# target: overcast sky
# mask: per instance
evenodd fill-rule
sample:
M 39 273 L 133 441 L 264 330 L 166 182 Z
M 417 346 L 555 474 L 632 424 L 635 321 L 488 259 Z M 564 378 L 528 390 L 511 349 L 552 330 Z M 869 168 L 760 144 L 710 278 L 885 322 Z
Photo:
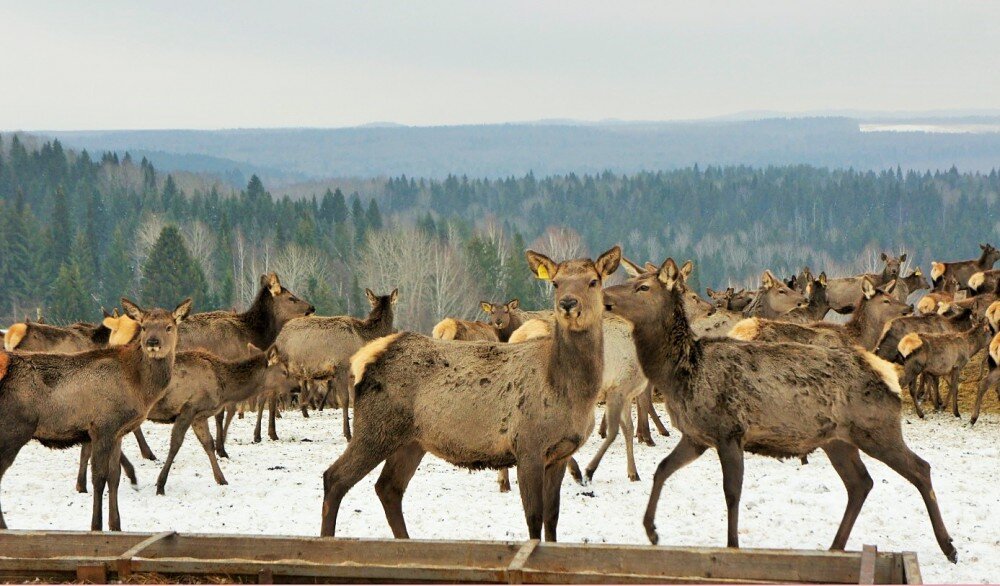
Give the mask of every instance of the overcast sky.
M 801 0 L 754 2 L 538 2 L 408 1 L 310 2 L 204 1 L 128 2 L 5 2 L 0 9 L 0 128 L 28 130 L 349 126 L 382 120 L 418 125 L 510 122 L 549 118 L 655 120 L 701 118 L 749 110 L 806 111 L 824 109 L 916 110 L 1000 107 L 1000 2 L 917 2 L 910 0 L 814 3 Z

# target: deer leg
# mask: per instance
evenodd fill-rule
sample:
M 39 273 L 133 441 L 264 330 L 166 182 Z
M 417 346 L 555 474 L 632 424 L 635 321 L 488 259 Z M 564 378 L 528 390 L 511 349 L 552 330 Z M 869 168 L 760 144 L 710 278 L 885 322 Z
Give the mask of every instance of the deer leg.
M 599 427 L 598 431 L 599 435 L 602 439 L 606 438 L 607 430 L 607 414 L 606 411 L 602 418 Z
M 640 481 L 637 471 L 634 458 L 633 435 L 633 426 L 631 418 L 631 400 L 627 405 L 628 408 L 622 412 L 621 425 L 625 443 L 627 460 L 627 473 L 630 481 Z
M 702 455 L 706 448 L 695 443 L 684 434 L 669 455 L 660 462 L 655 472 L 650 496 L 644 516 L 643 522 L 648 538 L 653 545 L 658 544 L 658 536 L 654 523 L 657 504 L 665 481 L 675 472 L 693 461 Z
M 229 485 L 224 476 L 214 452 L 214 442 L 208 426 L 207 419 L 196 419 L 192 425 L 192 429 L 195 435 L 203 447 L 210 461 L 215 481 L 220 485 Z
M 275 393 L 270 397 L 269 404 L 269 416 L 268 431 L 269 439 L 273 441 L 278 441 L 279 439 L 276 430 L 276 418 L 280 416 L 277 405 L 278 401 L 277 393 Z
M 529 539 L 541 539 L 542 535 L 544 508 L 544 499 L 543 501 L 545 467 L 540 458 L 536 456 L 525 455 L 517 459 L 517 477 L 524 513 L 528 527 Z
M 104 491 L 107 484 L 110 456 L 114 446 L 114 440 L 103 437 L 94 438 L 92 434 L 91 443 L 92 448 L 91 463 L 91 479 L 93 490 L 93 501 L 91 530 L 100 531 L 103 526 L 103 501 Z
M 741 495 L 744 471 L 744 457 L 742 448 L 736 440 L 729 440 L 718 445 L 717 450 L 721 462 L 723 477 L 723 486 L 728 513 L 728 524 L 727 547 L 739 548 L 738 530 L 739 506 Z
M 509 468 L 505 468 L 498 469 L 497 478 L 499 487 L 499 491 L 502 493 L 510 492 L 511 489 L 509 477 Z
M 153 461 L 157 459 L 155 455 L 150 448 L 140 427 L 138 427 L 132 432 L 139 447 L 142 458 Z
M 942 551 L 951 562 L 957 563 L 957 553 L 942 518 L 935 493 L 932 486 L 929 464 L 911 451 L 905 443 L 898 422 L 894 427 L 880 433 L 876 430 L 860 430 L 852 435 L 852 440 L 867 454 L 881 461 L 898 473 L 917 488 L 923 499 L 928 512 L 936 539 Z
M 626 402 L 630 403 L 622 392 L 622 389 L 615 389 L 615 391 L 609 393 L 606 400 L 606 409 L 604 415 L 604 419 L 607 423 L 607 434 L 597 452 L 585 469 L 585 478 L 588 483 L 592 480 L 593 476 L 603 457 L 607 450 L 614 441 L 618 435 L 624 411 Z
M 253 443 L 260 443 L 262 440 L 261 431 L 263 414 L 268 397 L 266 393 L 258 396 L 257 403 L 257 418 L 253 438 Z
M 574 481 L 575 481 L 579 484 L 584 484 L 583 476 L 581 472 L 580 468 L 575 458 L 571 456 L 568 460 L 567 466 L 570 474 Z
M 224 426 L 223 424 L 225 416 L 228 411 L 227 407 L 225 405 L 224 408 L 214 415 L 216 430 L 217 450 L 221 449 L 222 441 L 224 434 Z M 219 457 L 223 457 L 221 453 L 219 453 Z
M 337 518 L 341 501 L 349 490 L 380 463 L 395 451 L 396 445 L 385 445 L 384 442 L 373 441 L 366 444 L 355 442 L 350 443 L 341 455 L 323 474 L 324 488 L 324 498 L 322 516 L 321 536 L 335 536 Z
M 557 530 L 560 508 L 561 485 L 567 468 L 567 460 L 563 459 L 551 463 L 545 467 L 543 482 L 543 526 L 546 541 L 553 542 L 557 541 Z
M 89 442 L 86 442 L 81 445 L 79 466 L 76 487 L 77 493 L 86 493 L 87 491 L 86 485 L 87 479 L 87 467 L 90 461 L 91 453 L 91 446 Z
M 919 372 L 921 367 L 916 360 L 911 360 L 906 362 L 903 372 L 899 379 L 900 385 L 907 387 L 917 415 L 922 419 L 926 416 L 920 406 L 921 401 L 922 387 L 927 379 L 927 375 Z
M 419 465 L 425 453 L 418 443 L 413 442 L 398 449 L 386 459 L 382 472 L 375 485 L 375 490 L 382 504 L 388 522 L 395 538 L 400 539 L 409 539 L 402 510 L 402 500 L 407 486 Z
M 636 397 L 635 401 L 636 407 L 636 437 L 639 442 L 648 445 L 655 445 L 652 439 L 649 423 L 649 418 L 646 404 L 642 401 L 641 397 Z
M 121 531 L 121 523 L 118 499 L 118 491 L 120 483 L 121 471 L 121 439 L 119 438 L 115 443 L 113 448 L 109 457 L 108 472 L 109 531 Z
M 12 434 L 5 428 L 2 443 L 0 443 L 0 481 L 14 461 L 19 451 L 31 438 L 32 433 L 29 429 L 28 433 Z M 6 530 L 8 528 L 3 515 L 2 506 L 0 506 L 0 530 Z
M 647 383 L 645 390 L 640 396 L 639 400 L 645 404 L 645 408 L 649 416 L 652 420 L 659 434 L 666 437 L 670 435 L 668 430 L 657 413 L 655 407 L 652 397 L 652 392 L 654 387 L 651 383 Z
M 193 413 L 184 410 L 174 423 L 171 432 L 171 441 L 168 455 L 158 477 L 156 485 L 156 495 L 165 495 L 165 485 L 174 460 L 184 440 L 185 435 L 193 419 Z
M 228 409 L 225 410 L 225 422 L 220 434 L 215 438 L 216 454 L 221 458 L 229 458 L 228 454 L 225 449 L 224 445 L 227 438 L 229 429 L 235 415 L 239 410 L 241 418 L 242 418 L 243 407 L 241 405 L 238 409 L 235 405 L 231 405 Z
M 335 386 L 337 395 L 341 405 L 342 415 L 342 428 L 344 437 L 350 442 L 352 436 L 351 429 L 349 411 L 351 400 L 351 387 L 348 375 L 349 369 L 345 364 L 337 367 L 334 378 L 328 381 L 328 395 L 331 384 Z
M 977 393 L 975 404 L 970 422 L 973 426 L 978 419 L 980 413 L 981 405 L 984 396 L 990 387 L 998 388 L 998 394 L 1000 394 L 1000 387 L 997 387 L 998 378 L 1000 378 L 1000 369 L 994 369 L 988 373 L 986 377 L 981 379 Z
M 830 549 L 835 550 L 843 550 L 868 494 L 873 486 L 873 481 L 860 457 L 858 448 L 848 443 L 837 441 L 823 447 L 831 462 L 844 484 L 848 494 L 847 505 L 841 522 Z
M 960 414 L 958 405 L 959 385 L 959 380 L 961 368 L 957 367 L 950 373 L 950 389 L 948 398 L 950 399 L 953 414 L 956 418 L 960 418 Z

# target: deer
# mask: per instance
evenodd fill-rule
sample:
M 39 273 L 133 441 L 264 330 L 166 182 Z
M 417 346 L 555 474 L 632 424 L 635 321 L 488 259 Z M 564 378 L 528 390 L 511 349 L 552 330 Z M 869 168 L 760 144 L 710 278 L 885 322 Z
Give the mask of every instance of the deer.
M 737 291 L 732 286 L 723 291 L 716 291 L 709 287 L 705 289 L 707 294 L 716 308 L 734 311 L 743 311 L 753 298 L 742 288 Z
M 108 347 L 122 346 L 130 342 L 138 329 L 138 325 L 126 315 L 119 315 L 116 307 L 110 315 L 106 310 L 102 322 L 95 324 L 80 322 L 64 327 L 49 325 L 39 321 L 32 322 L 27 320 L 12 325 L 7 331 L 4 337 L 4 347 L 7 352 L 14 351 L 54 353 L 76 353 Z M 155 461 L 156 457 L 149 446 L 140 428 L 136 428 L 133 434 L 144 459 Z M 122 466 L 132 485 L 137 483 L 134 468 L 130 461 L 123 457 Z
M 951 403 L 953 415 L 960 418 L 958 403 L 959 379 L 961 371 L 974 355 L 988 345 L 993 336 L 993 332 L 986 318 L 973 318 L 971 329 L 957 333 L 952 332 L 932 334 L 910 333 L 903 337 L 896 348 L 903 361 L 904 372 L 900 379 L 901 385 L 909 385 L 911 397 L 919 417 L 924 419 L 924 415 L 917 400 L 914 381 L 918 375 L 926 373 L 938 377 L 948 377 L 950 389 L 944 404 Z
M 978 259 L 950 262 L 932 262 L 931 282 L 936 286 L 941 279 L 952 277 L 958 281 L 962 290 L 968 290 L 968 282 L 974 273 L 990 270 L 1000 258 L 1000 250 L 988 243 L 980 245 L 981 253 Z
M 907 258 L 905 253 L 897 258 L 882 252 L 880 258 L 885 265 L 881 273 L 866 273 L 854 276 L 828 279 L 827 294 L 832 309 L 836 312 L 843 315 L 849 314 L 857 304 L 862 295 L 861 287 L 862 279 L 866 277 L 877 287 L 899 278 L 900 268 Z
M 952 302 L 956 300 L 956 294 L 959 290 L 959 282 L 954 276 L 940 278 L 932 291 L 922 297 L 916 305 L 916 309 L 919 314 L 925 315 L 947 311 Z
M 480 309 L 489 316 L 487 322 L 470 321 L 453 318 L 445 318 L 435 325 L 432 331 L 432 337 L 439 339 L 448 339 L 470 341 L 475 340 L 507 342 L 510 336 L 523 322 L 520 312 L 516 312 L 519 306 L 519 299 L 513 299 L 504 304 L 500 304 L 484 301 L 480 301 Z
M 148 412 L 147 420 L 157 423 L 172 424 L 170 449 L 157 480 L 156 495 L 164 495 L 170 469 L 188 430 L 192 429 L 209 459 L 215 481 L 219 486 L 228 484 L 215 456 L 213 439 L 209 430 L 208 420 L 229 404 L 245 401 L 266 391 L 287 392 L 298 386 L 298 379 L 289 372 L 288 365 L 281 363 L 273 346 L 265 352 L 249 344 L 250 358 L 230 362 L 203 350 L 176 352 L 173 375 L 164 395 Z M 77 485 L 78 492 L 86 492 L 86 465 L 90 457 L 87 444 L 82 449 Z
M 622 251 L 617 245 L 594 260 L 581 258 L 557 263 L 538 251 L 526 250 L 527 263 L 536 277 L 552 282 L 554 319 L 553 335 L 517 344 L 445 341 L 402 331 L 364 345 L 351 359 L 351 373 L 355 387 L 355 435 L 341 455 L 323 474 L 324 497 L 321 536 L 334 536 L 341 500 L 350 489 L 381 462 L 385 462 L 375 488 L 395 538 L 409 538 L 401 505 L 405 490 L 426 451 L 453 464 L 470 469 L 517 467 L 518 484 L 530 539 L 557 540 L 560 489 L 569 459 L 594 429 L 594 411 L 603 377 L 603 313 L 602 284 L 619 266 Z
M 282 286 L 279 277 L 273 272 L 260 277 L 260 288 L 254 300 L 245 312 L 217 311 L 196 313 L 183 323 L 180 330 L 179 350 L 205 349 L 224 359 L 235 360 L 248 357 L 248 343 L 260 348 L 268 348 L 273 344 L 279 332 L 286 323 L 294 318 L 314 314 L 315 307 Z M 236 405 L 226 406 L 225 413 L 216 414 L 216 454 L 222 458 L 229 458 L 224 446 L 229 425 L 236 412 Z M 270 424 L 273 432 L 277 399 L 272 398 L 270 406 Z M 255 436 L 255 441 L 259 441 L 259 426 Z M 275 433 L 271 439 L 278 439 Z
M 365 293 L 372 310 L 364 320 L 346 316 L 306 316 L 289 321 L 275 339 L 275 346 L 281 359 L 292 366 L 302 377 L 327 381 L 327 396 L 334 390 L 340 402 L 343 416 L 342 421 L 343 436 L 350 441 L 352 436 L 348 409 L 351 401 L 348 371 L 350 357 L 367 343 L 393 333 L 394 306 L 398 300 L 398 288 L 387 295 L 379 296 L 367 288 Z M 259 441 L 259 435 L 255 435 L 255 441 Z M 272 440 L 277 436 L 271 432 Z
M 786 283 L 789 287 L 798 292 L 805 294 L 807 285 L 814 280 L 814 278 L 808 266 L 804 266 L 802 270 L 796 275 L 791 276 Z
M 911 451 L 902 436 L 900 390 L 894 366 L 859 348 L 832 348 L 792 343 L 747 342 L 728 339 L 698 340 L 693 336 L 681 304 L 683 286 L 676 263 L 669 258 L 656 270 L 604 290 L 605 309 L 633 323 L 637 351 L 643 371 L 662 393 L 673 424 L 683 435 L 673 451 L 658 464 L 643 522 L 650 542 L 658 543 L 654 516 L 664 482 L 675 472 L 699 457 L 710 448 L 715 448 L 721 462 L 728 517 L 727 546 L 739 547 L 738 524 L 745 451 L 779 458 L 803 456 L 818 448 L 826 452 L 848 491 L 848 504 L 830 549 L 843 550 L 866 497 L 874 484 L 859 455 L 860 450 L 883 462 L 914 485 L 923 497 L 939 547 L 949 560 L 957 563 L 957 552 L 945 526 L 932 485 L 929 464 Z
M 897 280 L 896 293 L 897 298 L 901 301 L 906 302 L 911 294 L 917 291 L 930 288 L 930 284 L 924 275 L 920 267 L 916 267 L 910 274 Z
M 828 280 L 825 272 L 821 272 L 819 276 L 814 278 L 809 274 L 809 281 L 805 285 L 802 292 L 807 300 L 807 305 L 803 307 L 797 307 L 776 318 L 785 321 L 800 323 L 808 323 L 822 320 L 830 309 L 826 288 Z
M 172 311 L 160 309 L 145 310 L 123 297 L 122 305 L 126 313 L 139 324 L 138 341 L 122 347 L 101 349 L 72 354 L 27 353 L 16 352 L 0 354 L 0 411 L 3 423 L 0 427 L 0 481 L 24 445 L 34 438 L 47 448 L 62 449 L 89 442 L 93 456 L 92 461 L 93 510 L 91 529 L 99 531 L 103 525 L 103 493 L 107 486 L 109 495 L 109 528 L 114 531 L 122 530 L 117 498 L 120 476 L 121 437 L 142 423 L 150 409 L 164 394 L 172 376 L 179 325 L 191 309 L 191 299 L 185 300 Z M 0 509 L 0 530 L 7 526 Z
M 969 279 L 967 283 L 969 289 L 973 295 L 977 295 L 983 293 L 996 290 L 1000 284 L 1000 269 L 990 269 L 985 271 L 981 271 L 973 274 Z
M 804 296 L 800 293 L 795 291 L 773 275 L 770 270 L 765 270 L 761 277 L 761 286 L 750 303 L 742 312 L 743 317 L 759 317 L 771 319 L 787 313 L 797 307 L 806 307 L 808 303 Z M 689 291 L 683 293 L 688 296 Z
M 998 401 L 1000 401 L 1000 365 L 1000 333 L 997 333 L 989 343 L 987 355 L 988 372 L 986 376 L 981 378 L 977 391 L 976 399 L 972 415 L 970 419 L 970 425 L 975 425 L 979 417 L 982 401 L 985 394 L 990 388 L 994 389 L 997 395 Z
M 771 342 L 793 342 L 831 347 L 849 347 L 857 345 L 871 351 L 876 347 L 880 336 L 888 323 L 911 312 L 910 306 L 898 300 L 893 294 L 896 281 L 891 281 L 885 286 L 876 288 L 869 278 L 862 279 L 862 298 L 846 324 L 819 322 L 804 324 L 756 318 L 749 318 L 738 323 L 729 333 L 729 337 L 737 340 Z

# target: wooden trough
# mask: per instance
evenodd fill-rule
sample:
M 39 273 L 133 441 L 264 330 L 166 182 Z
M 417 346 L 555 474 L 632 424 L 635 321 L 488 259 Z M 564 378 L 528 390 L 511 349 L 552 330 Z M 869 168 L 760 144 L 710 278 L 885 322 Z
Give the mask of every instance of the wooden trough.
M 880 553 L 869 545 L 861 552 L 666 547 L 525 542 L 382 540 L 161 533 L 101 533 L 45 531 L 0 531 L 0 581 L 45 580 L 75 580 L 95 582 L 140 580 L 146 574 L 174 578 L 223 577 L 231 581 L 266 583 L 412 582 L 483 583 L 855 583 L 922 584 L 915 553 Z

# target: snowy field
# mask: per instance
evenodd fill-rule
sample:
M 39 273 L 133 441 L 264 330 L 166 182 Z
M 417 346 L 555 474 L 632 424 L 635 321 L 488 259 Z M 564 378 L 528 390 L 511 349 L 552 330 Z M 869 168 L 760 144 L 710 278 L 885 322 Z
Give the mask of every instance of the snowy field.
M 205 454 L 190 434 L 174 465 L 165 496 L 154 495 L 159 463 L 140 460 L 133 438 L 126 438 L 125 451 L 137 466 L 139 490 L 121 490 L 123 528 L 127 531 L 163 531 L 318 535 L 322 495 L 321 473 L 344 449 L 339 413 L 328 411 L 306 419 L 291 411 L 277 422 L 281 441 L 251 444 L 252 420 L 234 420 L 228 459 L 221 462 L 230 485 L 221 487 L 214 484 Z M 869 542 L 886 551 L 917 550 L 925 581 L 966 583 L 1000 581 L 1000 416 L 987 414 L 973 429 L 949 416 L 931 414 L 925 421 L 907 417 L 903 430 L 911 448 L 931 463 L 936 492 L 959 553 L 959 565 L 949 564 L 935 543 L 927 513 L 916 490 L 886 466 L 865 457 L 875 484 L 851 536 L 850 550 Z M 808 465 L 748 455 L 741 510 L 741 543 L 746 547 L 823 549 L 829 546 L 847 501 L 842 484 L 823 454 L 817 452 Z M 470 473 L 427 455 L 409 487 L 404 505 L 410 533 L 414 538 L 520 540 L 527 537 L 516 486 L 511 493 L 499 494 L 493 471 Z M 579 487 L 568 478 L 564 484 L 559 533 L 561 541 L 647 544 L 641 521 L 655 467 L 678 439 L 656 437 L 657 447 L 636 446 L 640 482 L 628 482 L 621 439 L 609 451 L 591 486 Z M 33 442 L 24 448 L 0 487 L 5 515 L 11 528 L 81 530 L 89 528 L 91 499 L 74 491 L 78 450 L 50 451 Z M 668 480 L 658 509 L 657 524 L 663 545 L 721 546 L 725 544 L 725 510 L 719 463 L 712 451 Z M 357 537 L 392 537 L 373 489 L 379 471 L 374 471 L 348 494 L 342 505 L 338 535 Z M 162 462 L 167 452 L 170 426 L 145 424 L 146 437 Z M 577 456 L 583 467 L 600 442 L 595 434 Z

